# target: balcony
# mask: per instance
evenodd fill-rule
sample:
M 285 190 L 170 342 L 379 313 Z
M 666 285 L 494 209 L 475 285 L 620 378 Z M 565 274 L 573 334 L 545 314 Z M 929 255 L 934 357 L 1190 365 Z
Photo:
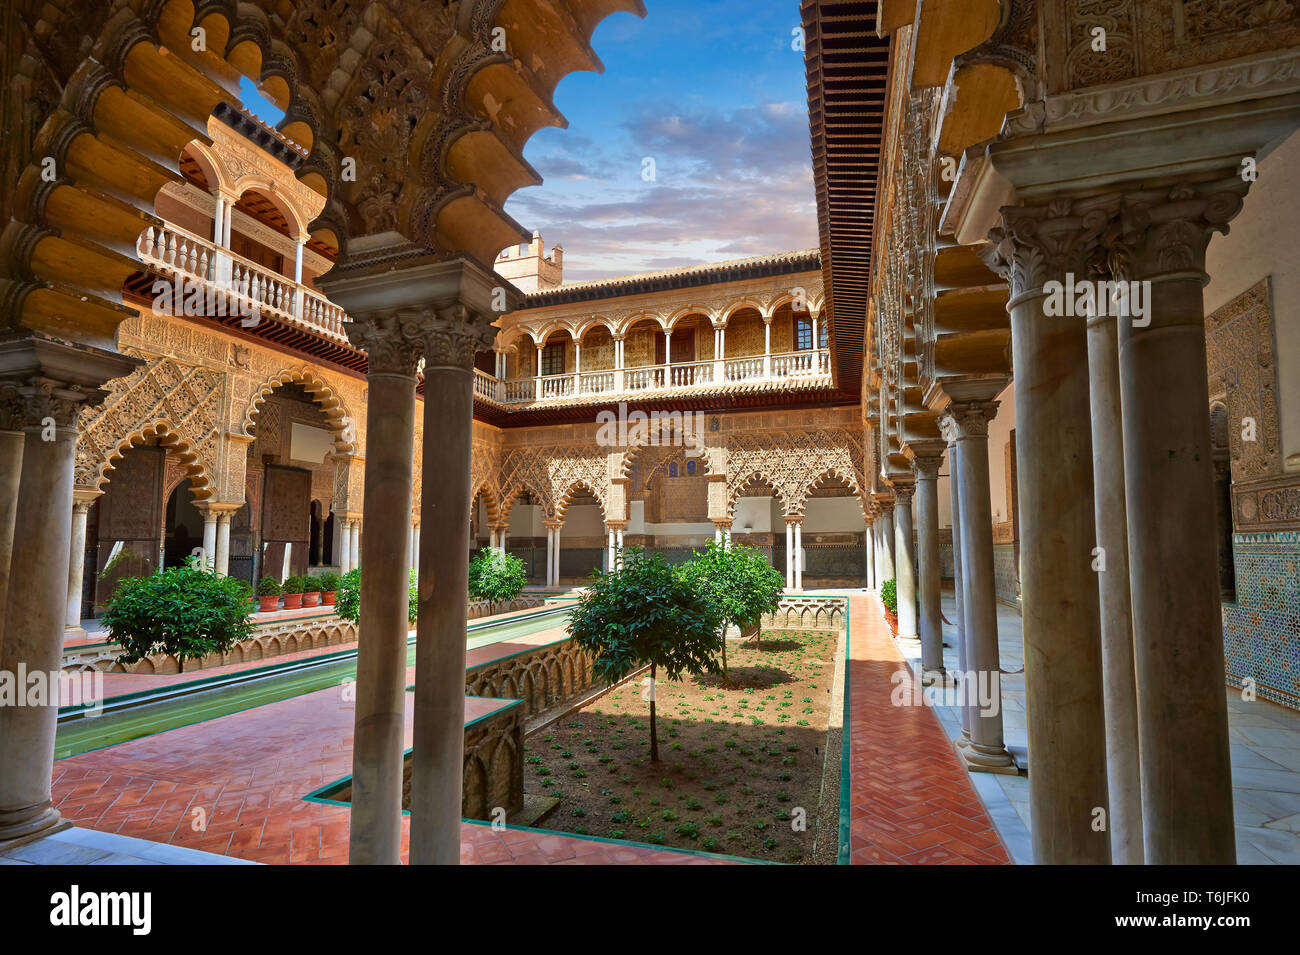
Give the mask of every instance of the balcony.
M 478 398 L 503 407 L 598 403 L 614 400 L 643 400 L 651 396 L 675 397 L 711 393 L 801 390 L 828 387 L 832 384 L 829 349 L 822 348 L 781 354 L 749 356 L 718 360 L 632 367 L 503 380 L 476 368 L 475 393 Z
M 263 321 L 309 334 L 338 346 L 351 347 L 343 328 L 346 316 L 343 310 L 318 292 L 183 229 L 167 224 L 160 228 L 149 227 L 138 239 L 137 251 L 141 260 L 153 272 L 171 279 L 179 290 L 176 300 L 188 311 L 192 291 L 197 288 L 203 293 L 203 305 L 196 314 L 211 317 L 211 304 L 217 303 L 222 315 L 239 318 L 238 324 L 247 329 L 259 327 Z

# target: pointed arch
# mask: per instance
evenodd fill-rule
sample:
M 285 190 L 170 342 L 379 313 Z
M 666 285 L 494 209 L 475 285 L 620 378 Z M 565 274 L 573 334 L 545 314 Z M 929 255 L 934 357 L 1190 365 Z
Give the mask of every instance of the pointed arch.
M 798 512 L 793 506 L 788 494 L 784 493 L 775 477 L 763 469 L 753 469 L 739 477 L 728 481 L 726 511 L 728 518 L 734 519 L 738 500 L 747 489 L 760 483 L 772 491 L 772 497 L 781 503 L 783 514 L 790 515 Z
M 867 507 L 862 490 L 855 474 L 848 468 L 838 465 L 833 465 L 826 468 L 811 479 L 803 489 L 797 502 L 799 511 L 803 511 L 811 494 L 815 489 L 824 485 L 832 478 L 836 479 L 849 489 L 858 502 L 863 514 L 864 522 L 867 518 Z

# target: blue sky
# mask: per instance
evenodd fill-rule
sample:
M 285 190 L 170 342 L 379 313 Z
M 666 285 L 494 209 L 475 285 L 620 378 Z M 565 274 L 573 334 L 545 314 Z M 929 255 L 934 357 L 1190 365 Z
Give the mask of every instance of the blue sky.
M 543 128 L 530 139 L 525 154 L 545 183 L 515 192 L 505 209 L 528 230 L 540 230 L 548 249 L 557 242 L 565 247 L 565 281 L 585 280 L 810 247 L 817 245 L 815 198 L 812 186 L 803 55 L 792 49 L 792 31 L 800 24 L 796 0 L 646 0 L 647 18 L 615 13 L 598 27 L 591 44 L 605 65 L 605 74 L 575 72 L 562 80 L 555 94 L 556 105 L 569 121 L 569 129 Z M 256 114 L 275 123 L 278 113 L 246 86 L 244 103 Z M 654 181 L 642 179 L 645 159 L 654 160 Z
M 792 49 L 792 30 L 800 24 L 795 0 L 646 0 L 647 18 L 615 13 L 598 27 L 591 44 L 606 66 L 604 74 L 577 72 L 560 81 L 555 102 L 569 122 L 569 129 L 542 128 L 529 141 L 525 155 L 545 180 L 543 185 L 517 191 L 505 208 L 526 228 L 540 230 L 546 243 L 565 246 L 565 281 L 576 281 L 816 246 L 816 203 L 812 185 L 803 54 Z M 644 158 L 654 158 L 655 181 L 642 180 Z

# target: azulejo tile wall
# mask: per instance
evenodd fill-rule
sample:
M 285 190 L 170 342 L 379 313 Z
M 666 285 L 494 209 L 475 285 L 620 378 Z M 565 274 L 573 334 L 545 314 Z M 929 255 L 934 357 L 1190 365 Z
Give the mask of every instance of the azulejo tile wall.
M 997 543 L 993 545 L 996 588 L 997 599 L 1018 608 L 1020 591 L 1015 545 L 1011 543 Z
M 1237 603 L 1223 603 L 1223 619 L 1227 678 L 1230 685 L 1241 686 L 1246 678 L 1255 681 L 1258 697 L 1300 710 L 1300 530 L 1233 535 L 1236 575 Z

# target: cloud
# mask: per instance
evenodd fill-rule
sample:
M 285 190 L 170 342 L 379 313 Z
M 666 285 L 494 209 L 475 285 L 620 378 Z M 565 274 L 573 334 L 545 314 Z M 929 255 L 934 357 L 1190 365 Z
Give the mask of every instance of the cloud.
M 527 228 L 540 230 L 547 241 L 565 246 L 565 281 L 579 281 L 817 246 L 818 240 L 806 110 L 801 103 L 763 102 L 726 111 L 702 109 L 666 112 L 644 104 L 599 142 L 587 140 L 541 156 L 534 163 L 548 181 L 542 188 L 521 190 L 511 202 L 511 213 Z M 655 181 L 642 181 L 642 159 L 654 158 Z

